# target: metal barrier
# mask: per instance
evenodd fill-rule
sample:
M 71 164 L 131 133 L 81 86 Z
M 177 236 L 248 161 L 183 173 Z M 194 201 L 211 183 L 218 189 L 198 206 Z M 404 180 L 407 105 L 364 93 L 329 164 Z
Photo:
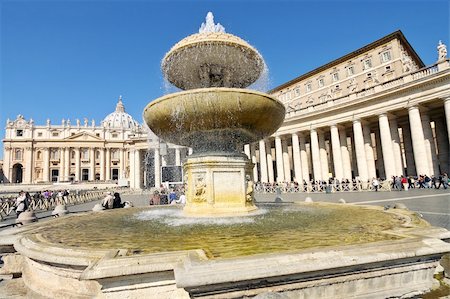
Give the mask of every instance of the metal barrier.
M 77 194 L 72 194 L 65 196 L 59 196 L 46 198 L 43 196 L 36 198 L 32 198 L 28 204 L 28 210 L 41 211 L 53 209 L 56 205 L 60 204 L 71 205 L 75 205 L 93 201 L 101 199 L 105 196 L 105 190 L 93 191 L 84 192 Z M 15 207 L 16 197 L 9 196 L 9 197 L 0 198 L 0 221 L 11 215 L 15 211 Z
M 301 192 L 310 193 L 338 192 L 354 192 L 375 191 L 375 186 L 368 182 L 360 182 L 338 183 L 329 184 L 327 183 L 309 183 L 297 185 L 292 184 L 272 185 L 257 184 L 255 187 L 255 193 L 276 193 L 278 189 L 282 193 L 297 193 Z M 378 187 L 378 191 L 391 191 L 391 181 L 382 181 Z

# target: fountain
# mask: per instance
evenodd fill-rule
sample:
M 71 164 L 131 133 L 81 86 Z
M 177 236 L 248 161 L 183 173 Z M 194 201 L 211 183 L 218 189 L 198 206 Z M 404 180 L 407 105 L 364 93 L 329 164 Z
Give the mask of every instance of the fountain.
M 184 91 L 165 96 L 152 102 L 145 108 L 144 116 L 151 129 L 166 141 L 191 147 L 194 153 L 185 160 L 184 169 L 188 183 L 188 200 L 184 210 L 173 206 L 106 210 L 101 213 L 74 213 L 49 220 L 0 231 L 0 249 L 4 262 L 0 275 L 21 276 L 30 298 L 250 298 L 377 298 L 413 296 L 430 289 L 435 283 L 433 276 L 442 256 L 450 251 L 450 232 L 442 228 L 432 227 L 413 212 L 403 209 L 390 209 L 313 202 L 259 205 L 258 211 L 253 200 L 251 172 L 252 164 L 240 151 L 242 144 L 253 142 L 273 133 L 284 119 L 284 106 L 277 100 L 263 93 L 243 89 L 257 80 L 264 67 L 264 62 L 256 50 L 240 39 L 225 32 L 221 24 L 214 24 L 212 14 L 209 14 L 199 33 L 186 38 L 174 46 L 163 59 L 162 67 L 167 79 Z M 443 263 L 448 277 L 450 270 L 448 259 Z
M 164 140 L 175 144 L 191 147 L 194 153 L 184 161 L 185 180 L 187 184 L 187 201 L 184 209 L 185 215 L 202 216 L 232 216 L 248 214 L 256 209 L 253 197 L 252 163 L 242 152 L 243 144 L 255 142 L 274 133 L 281 125 L 284 119 L 285 111 L 284 105 L 273 97 L 263 93 L 245 89 L 259 78 L 265 67 L 263 59 L 256 49 L 240 38 L 225 32 L 223 26 L 214 24 L 212 13 L 208 13 L 206 20 L 202 25 L 198 33 L 187 37 L 175 45 L 165 56 L 162 61 L 162 70 L 167 80 L 184 91 L 164 96 L 148 104 L 144 111 L 144 118 L 152 131 Z

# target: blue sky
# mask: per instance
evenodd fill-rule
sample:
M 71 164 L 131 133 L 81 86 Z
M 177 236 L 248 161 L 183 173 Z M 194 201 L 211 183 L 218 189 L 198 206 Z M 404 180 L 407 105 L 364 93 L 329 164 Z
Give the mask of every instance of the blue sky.
M 426 65 L 433 64 L 437 58 L 436 46 L 439 40 L 449 45 L 449 1 L 434 0 L 412 1 L 274 1 L 219 1 L 186 0 L 182 1 L 110 1 L 106 0 L 90 1 L 42 1 L 0 0 L 0 66 L 0 139 L 4 139 L 4 129 L 7 118 L 13 119 L 20 113 L 27 119 L 33 118 L 36 124 L 45 124 L 47 117 L 55 124 L 60 124 L 62 119 L 95 119 L 97 123 L 114 110 L 118 96 L 122 95 L 126 111 L 141 122 L 143 108 L 151 101 L 166 93 L 160 67 L 160 62 L 165 53 L 180 39 L 197 32 L 208 11 L 213 11 L 216 22 L 220 22 L 228 32 L 239 36 L 257 48 L 264 57 L 270 71 L 270 89 L 275 87 L 397 30 L 401 30 Z

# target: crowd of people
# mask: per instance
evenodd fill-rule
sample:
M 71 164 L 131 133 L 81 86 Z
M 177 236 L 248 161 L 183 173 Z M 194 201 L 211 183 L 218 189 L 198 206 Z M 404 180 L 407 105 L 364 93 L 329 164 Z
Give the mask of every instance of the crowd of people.
M 14 207 L 17 218 L 22 213 L 28 209 L 30 205 L 32 200 L 41 200 L 39 199 L 48 200 L 58 200 L 63 203 L 65 197 L 69 196 L 69 190 L 60 190 L 56 191 L 46 190 L 44 191 L 38 191 L 31 196 L 30 192 L 20 191 L 18 196 L 15 201 Z
M 422 189 L 431 189 L 429 188 L 439 189 L 442 187 L 443 189 L 447 189 L 449 185 L 449 178 L 447 173 L 443 173 L 437 177 L 433 175 L 429 176 L 427 175 L 411 176 L 405 177 L 407 176 L 393 176 L 391 182 L 391 189 L 399 191 L 417 188 Z
M 186 197 L 182 188 L 173 187 L 169 189 L 163 186 L 159 187 L 161 188 L 155 190 L 151 195 L 149 201 L 149 205 L 181 204 L 185 204 L 186 202 Z
M 103 199 L 101 204 L 103 208 L 108 209 L 110 209 L 123 208 L 125 204 L 124 202 L 123 204 L 119 193 L 117 192 L 113 193 L 109 191 L 108 191 Z

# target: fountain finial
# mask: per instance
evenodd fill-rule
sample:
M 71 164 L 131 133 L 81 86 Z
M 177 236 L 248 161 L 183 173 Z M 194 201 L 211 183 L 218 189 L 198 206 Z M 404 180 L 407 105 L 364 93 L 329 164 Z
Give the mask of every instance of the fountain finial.
M 208 12 L 206 18 L 206 22 L 202 24 L 199 30 L 199 33 L 221 32 L 224 33 L 225 33 L 225 28 L 219 23 L 215 24 L 214 21 L 214 17 L 212 13 L 213 12 Z

